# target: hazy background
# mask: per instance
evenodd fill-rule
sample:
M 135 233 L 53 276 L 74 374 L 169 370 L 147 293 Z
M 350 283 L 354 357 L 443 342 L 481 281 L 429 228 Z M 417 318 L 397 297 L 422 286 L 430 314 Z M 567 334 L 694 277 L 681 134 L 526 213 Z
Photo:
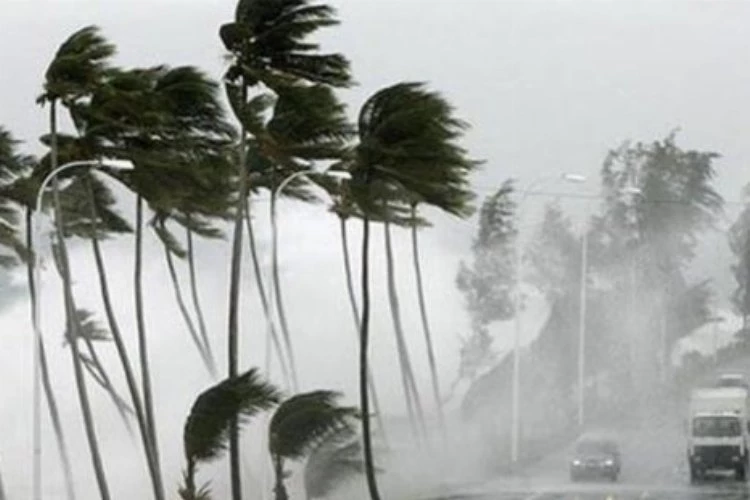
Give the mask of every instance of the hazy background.
M 478 195 L 490 194 L 506 178 L 515 176 L 523 187 L 538 178 L 572 172 L 590 176 L 585 186 L 547 186 L 552 192 L 597 193 L 598 171 L 606 151 L 627 139 L 651 141 L 680 126 L 679 146 L 720 151 L 718 189 L 728 200 L 739 201 L 739 188 L 749 180 L 750 77 L 750 3 L 739 1 L 546 1 L 334 0 L 343 24 L 325 33 L 324 46 L 350 57 L 358 86 L 343 93 L 353 116 L 361 103 L 379 87 L 402 80 L 422 80 L 445 93 L 472 127 L 465 143 L 475 157 L 487 160 L 474 182 Z M 46 112 L 34 104 L 46 67 L 60 43 L 76 29 L 96 23 L 120 51 L 116 60 L 120 65 L 194 64 L 219 79 L 225 65 L 217 29 L 232 17 L 235 0 L 182 0 L 166 1 L 0 0 L 0 122 L 25 141 L 26 152 L 41 153 L 37 137 L 46 131 Z M 353 400 L 356 381 L 355 336 L 345 293 L 337 221 L 321 206 L 283 203 L 279 214 L 283 287 L 304 389 L 328 387 L 345 391 Z M 172 490 L 181 476 L 181 426 L 194 397 L 211 382 L 191 345 L 176 306 L 160 246 L 149 235 L 145 272 L 148 329 L 166 485 Z M 30 493 L 31 332 L 27 300 L 23 296 L 0 311 L 0 426 L 10 431 L 0 435 L 0 460 L 8 491 L 14 498 Z M 429 212 L 434 228 L 422 232 L 423 262 L 430 311 L 444 386 L 456 376 L 460 335 L 467 334 L 467 322 L 454 281 L 458 260 L 467 256 L 475 221 L 457 221 Z M 62 347 L 62 306 L 59 280 L 49 271 L 43 275 L 43 327 L 82 493 L 93 487 L 67 350 Z M 98 422 L 113 491 L 135 493 L 148 487 L 140 452 L 95 387 Z M 373 361 L 387 411 L 403 411 L 381 258 L 382 240 L 375 238 Z M 215 351 L 224 355 L 229 244 L 215 241 L 198 246 L 199 279 Z M 398 232 L 396 256 L 405 325 L 426 397 L 427 372 L 416 308 L 408 233 Z M 124 237 L 105 246 L 119 318 L 134 349 L 131 240 Z M 241 349 L 244 367 L 262 363 L 265 330 L 248 261 L 244 273 Z M 696 268 L 714 278 L 721 299 L 731 287 L 726 239 L 720 234 L 705 242 Z M 89 247 L 79 242 L 72 254 L 76 294 L 82 306 L 101 310 Z M 46 498 L 62 494 L 53 439 L 45 419 Z M 267 204 L 261 199 L 255 204 L 262 253 L 268 253 Z M 522 227 L 538 220 L 543 198 L 531 197 L 524 206 Z M 563 207 L 580 219 L 597 201 L 564 200 Z M 509 337 L 495 339 L 499 351 L 511 343 Z M 123 211 L 132 215 L 132 199 L 123 199 Z M 733 219 L 737 206 L 729 204 L 726 212 Z M 352 230 L 352 243 L 358 242 L 358 230 Z M 24 286 L 23 272 L 13 279 Z

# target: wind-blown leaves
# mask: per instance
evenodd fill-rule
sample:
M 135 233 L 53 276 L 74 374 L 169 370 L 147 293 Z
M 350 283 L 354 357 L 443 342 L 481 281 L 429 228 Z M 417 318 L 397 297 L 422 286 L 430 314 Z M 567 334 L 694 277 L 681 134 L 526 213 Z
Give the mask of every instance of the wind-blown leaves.
M 235 418 L 239 418 L 241 422 L 245 422 L 258 413 L 272 408 L 281 399 L 278 390 L 260 377 L 257 369 L 254 368 L 233 379 L 227 379 L 200 394 L 193 405 L 185 425 L 183 437 L 185 456 L 188 461 L 206 461 L 218 458 L 226 448 L 230 423 Z
M 320 390 L 296 395 L 286 400 L 278 407 L 271 420 L 269 427 L 269 449 L 272 455 L 293 460 L 302 458 L 322 439 L 332 432 L 347 428 L 358 413 L 356 408 L 338 406 L 337 401 L 342 395 L 333 391 Z
M 318 54 L 319 45 L 307 39 L 321 28 L 337 24 L 334 9 L 326 5 L 310 5 L 310 0 L 239 0 L 235 13 L 235 21 L 221 26 L 219 34 L 224 46 L 232 55 L 234 60 L 226 75 L 227 80 L 235 81 L 242 77 L 246 85 L 254 85 L 261 81 L 272 88 L 297 81 L 304 81 L 335 86 L 346 86 L 351 83 L 348 60 L 340 54 Z

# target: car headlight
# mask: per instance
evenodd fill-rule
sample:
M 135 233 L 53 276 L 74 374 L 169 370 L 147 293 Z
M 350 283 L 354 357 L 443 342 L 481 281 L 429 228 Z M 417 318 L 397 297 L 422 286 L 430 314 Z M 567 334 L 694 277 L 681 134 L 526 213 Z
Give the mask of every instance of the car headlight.
M 613 466 L 614 464 L 614 460 L 610 459 L 608 459 L 604 461 L 605 466 Z
M 572 462 L 574 466 L 579 466 L 581 465 L 581 461 L 577 459 L 576 460 L 572 460 L 574 461 Z

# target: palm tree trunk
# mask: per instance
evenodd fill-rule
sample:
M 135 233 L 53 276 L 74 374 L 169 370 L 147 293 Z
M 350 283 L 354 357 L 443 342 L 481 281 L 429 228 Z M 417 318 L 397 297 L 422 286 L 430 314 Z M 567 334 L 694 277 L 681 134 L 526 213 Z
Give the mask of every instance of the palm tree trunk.
M 283 468 L 283 460 L 279 457 L 273 457 L 274 466 L 275 484 L 274 488 L 275 500 L 289 500 L 289 496 L 285 486 L 284 481 L 285 476 Z
M 158 470 L 150 441 L 150 434 L 147 428 L 141 399 L 129 357 L 112 305 L 105 265 L 97 234 L 96 224 L 98 219 L 90 177 L 86 178 L 93 229 L 92 245 L 97 271 L 99 277 L 100 291 L 109 327 L 123 371 L 132 402 L 137 424 L 139 429 L 155 500 L 164 500 L 163 480 Z
M 136 202 L 135 252 L 134 278 L 137 331 L 140 362 L 142 391 L 143 397 L 145 422 L 149 435 L 149 442 L 154 463 L 155 473 L 161 478 L 160 460 L 159 456 L 157 435 L 154 414 L 147 342 L 146 338 L 142 283 L 142 250 L 143 228 L 143 198 L 138 194 Z
M 163 246 L 170 276 L 172 283 L 175 296 L 179 309 L 186 325 L 192 341 L 199 353 L 203 362 L 209 373 L 213 378 L 217 377 L 216 369 L 208 355 L 191 318 L 184 300 L 178 277 L 176 271 L 172 254 L 166 243 Z
M 56 400 L 51 383 L 44 344 L 40 338 L 39 342 L 40 360 L 40 369 L 43 387 L 60 457 L 65 481 L 66 495 L 68 500 L 72 500 L 76 498 L 71 464 L 68 450 Z M 27 262 L 27 277 L 30 297 L 33 328 L 36 332 L 40 327 L 37 323 L 36 309 L 38 306 L 37 292 L 33 276 L 36 263 L 33 236 L 33 229 L 32 210 L 26 208 L 26 235 L 27 247 L 30 251 L 31 255 Z
M 425 422 L 422 407 L 411 364 L 400 315 L 400 310 L 395 282 L 395 272 L 389 221 L 385 221 L 384 226 L 389 304 L 395 332 L 403 385 L 410 420 L 414 434 L 418 437 L 424 433 Z
M 193 241 L 192 231 L 189 226 L 191 219 L 191 215 L 187 213 L 188 225 L 186 229 L 187 249 L 187 254 L 192 302 L 195 310 L 200 334 L 206 354 L 211 365 L 214 378 L 218 377 L 216 362 L 208 335 L 201 304 L 198 292 Z
M 412 218 L 414 222 L 411 229 L 412 249 L 414 267 L 417 287 L 419 306 L 429 363 L 432 381 L 432 385 L 439 425 L 442 433 L 445 434 L 445 422 L 443 408 L 441 401 L 440 394 L 439 380 L 436 365 L 436 361 L 430 328 L 426 309 L 420 261 L 416 220 L 416 204 L 412 204 L 411 209 Z
M 359 336 L 361 329 L 360 317 L 354 289 L 348 240 L 347 223 L 346 217 L 339 217 L 342 249 L 346 281 L 348 294 L 357 336 Z M 371 369 L 368 373 L 368 386 L 372 400 L 374 413 L 384 442 L 387 443 L 387 436 L 382 414 L 380 410 L 379 400 L 372 371 Z
M 365 214 L 363 221 L 361 276 L 362 298 L 362 312 L 360 330 L 359 386 L 360 404 L 363 435 L 363 445 L 366 481 L 371 500 L 380 500 L 380 495 L 378 491 L 371 436 L 368 390 L 368 375 L 369 371 L 368 360 L 369 336 L 370 307 L 369 284 L 369 218 Z
M 231 261 L 229 299 L 227 344 L 228 350 L 228 378 L 235 378 L 238 374 L 238 325 L 241 273 L 242 241 L 244 209 L 248 191 L 247 180 L 246 155 L 247 135 L 246 129 L 242 125 L 239 147 L 238 179 L 239 185 L 234 225 Z M 236 417 L 231 423 L 229 437 L 230 472 L 231 500 L 242 500 L 241 486 L 239 442 L 239 429 Z M 242 81 L 242 103 L 246 100 L 246 87 Z
M 283 378 L 287 386 L 290 387 L 290 381 L 289 374 L 284 354 L 268 303 L 268 297 L 266 292 L 258 256 L 251 216 L 247 201 L 245 205 L 246 213 L 245 220 L 248 234 L 249 244 L 254 273 L 261 303 L 267 323 L 268 329 L 268 333 L 276 351 L 279 360 Z
M 77 390 L 93 467 L 100 495 L 101 500 L 110 500 L 109 488 L 107 483 L 96 434 L 93 416 L 88 396 L 85 378 L 81 364 L 78 346 L 79 331 L 69 269 L 69 263 L 63 229 L 64 220 L 61 206 L 57 178 L 53 183 L 53 195 L 55 215 L 55 227 L 61 265 L 66 319 L 68 330 L 71 334 L 71 356 Z M 51 170 L 57 169 L 56 105 L 56 101 L 51 101 L 50 106 L 51 158 Z
M 278 234 L 275 213 L 276 196 L 274 191 L 272 191 L 270 203 L 271 207 L 272 247 L 272 279 L 273 279 L 276 310 L 279 320 L 283 338 L 289 358 L 289 365 L 292 382 L 292 388 L 294 392 L 298 392 L 298 382 L 295 358 L 294 354 L 283 302 L 279 275 L 278 254 L 278 249 L 277 245 L 278 239 Z

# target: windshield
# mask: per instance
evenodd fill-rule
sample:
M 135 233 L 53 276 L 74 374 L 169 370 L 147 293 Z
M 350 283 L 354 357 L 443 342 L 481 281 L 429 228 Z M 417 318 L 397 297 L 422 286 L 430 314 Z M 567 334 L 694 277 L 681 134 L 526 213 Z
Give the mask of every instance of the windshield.
M 579 454 L 615 454 L 617 450 L 615 443 L 604 441 L 583 441 L 578 444 L 575 451 Z
M 711 416 L 709 417 L 698 417 L 693 422 L 693 435 L 696 437 L 735 437 L 741 435 L 741 426 L 738 418 L 734 417 L 724 417 Z

